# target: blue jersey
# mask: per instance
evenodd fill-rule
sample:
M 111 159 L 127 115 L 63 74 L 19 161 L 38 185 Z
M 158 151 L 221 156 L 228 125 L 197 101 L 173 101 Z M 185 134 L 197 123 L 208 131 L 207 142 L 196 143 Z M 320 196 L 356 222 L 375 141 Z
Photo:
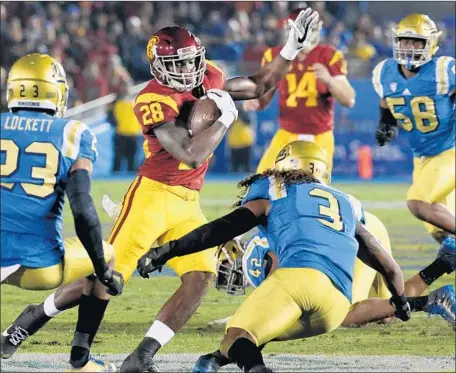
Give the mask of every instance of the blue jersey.
M 340 291 L 351 301 L 352 289 L 353 269 L 358 248 L 358 243 L 354 236 L 357 223 L 362 220 L 362 214 L 359 207 L 354 204 L 352 197 L 328 186 L 318 183 L 285 185 L 273 176 L 256 180 L 250 187 L 242 203 L 257 199 L 268 199 L 270 203 L 270 210 L 267 220 L 267 224 L 258 228 L 266 234 L 271 248 L 277 255 L 280 268 L 313 268 L 326 274 Z
M 96 138 L 84 123 L 72 120 L 58 119 L 47 114 L 23 110 L 16 113 L 1 113 L 1 223 L 2 247 L 1 266 L 19 264 L 31 267 L 41 267 L 55 264 L 59 262 L 63 253 L 62 223 L 63 219 L 64 192 L 71 167 L 77 158 L 87 158 L 94 162 L 96 158 Z M 11 237 L 33 237 L 24 240 L 33 244 L 15 245 Z M 39 253 L 49 253 L 44 256 Z
M 407 79 L 400 73 L 400 66 L 394 59 L 390 58 L 381 62 L 374 68 L 372 81 L 374 88 L 378 95 L 385 100 L 391 112 L 408 134 L 411 147 L 415 157 L 428 156 L 435 156 L 455 146 L 455 102 L 454 98 L 455 88 L 455 62 L 454 57 L 435 57 L 429 62 L 421 66 L 417 75 Z

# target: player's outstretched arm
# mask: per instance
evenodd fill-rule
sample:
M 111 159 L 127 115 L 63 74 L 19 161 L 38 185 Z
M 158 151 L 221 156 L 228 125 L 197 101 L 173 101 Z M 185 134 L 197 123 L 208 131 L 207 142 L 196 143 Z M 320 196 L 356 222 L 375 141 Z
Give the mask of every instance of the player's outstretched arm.
M 112 295 L 120 295 L 123 288 L 123 279 L 121 274 L 111 270 L 105 260 L 104 256 L 101 225 L 99 219 L 93 200 L 90 193 L 91 187 L 91 180 L 90 175 L 92 171 L 92 161 L 86 158 L 78 158 L 71 168 L 66 190 L 74 220 L 76 233 L 79 239 L 87 251 L 90 258 L 93 264 L 95 272 L 99 280 L 108 288 L 108 292 Z
M 207 96 L 214 101 L 221 112 L 221 115 L 217 121 L 209 127 L 192 137 L 185 127 L 176 125 L 176 122 L 167 122 L 154 129 L 155 134 L 160 143 L 165 149 L 169 153 L 175 158 L 192 168 L 197 168 L 212 154 L 222 139 L 227 130 L 237 118 L 238 112 L 232 99 L 228 93 L 217 89 L 208 91 Z
M 248 100 L 258 98 L 262 96 L 277 85 L 287 72 L 292 62 L 300 51 L 308 42 L 313 30 L 318 26 L 318 21 L 319 17 L 318 13 L 308 8 L 299 14 L 294 22 L 289 20 L 291 29 L 286 43 L 278 55 L 268 64 L 264 66 L 256 73 L 249 77 L 238 77 L 230 79 L 225 83 L 224 90 L 229 92 L 234 100 Z
M 380 243 L 366 228 L 360 221 L 356 228 L 356 238 L 359 243 L 358 257 L 366 264 L 380 273 L 385 280 L 385 282 L 392 295 L 391 302 L 396 307 L 396 316 L 406 322 L 410 317 L 410 307 L 404 294 L 405 290 L 403 274 L 400 267 L 391 255 L 384 249 Z
M 221 245 L 246 232 L 260 224 L 262 217 L 267 214 L 269 204 L 269 200 L 256 200 L 248 202 L 242 207 L 238 208 L 232 212 L 198 228 L 177 240 L 170 241 L 162 246 L 152 249 L 138 261 L 138 270 L 142 277 L 149 278 L 148 274 L 158 269 L 168 261 L 174 257 L 188 255 Z

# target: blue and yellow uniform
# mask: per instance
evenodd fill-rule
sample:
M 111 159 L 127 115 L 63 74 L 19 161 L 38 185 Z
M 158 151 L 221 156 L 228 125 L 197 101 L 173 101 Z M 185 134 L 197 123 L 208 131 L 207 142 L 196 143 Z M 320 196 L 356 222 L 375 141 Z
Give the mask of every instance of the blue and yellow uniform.
M 407 200 L 417 200 L 432 203 L 440 203 L 446 205 L 454 214 L 455 168 L 455 93 L 456 89 L 455 78 L 455 61 L 453 57 L 434 57 L 428 62 L 422 65 L 416 75 L 407 79 L 400 73 L 400 66 L 396 60 L 392 58 L 387 59 L 379 63 L 373 71 L 373 86 L 380 98 L 384 99 L 392 114 L 408 134 L 414 158 L 413 184 L 408 191 Z M 431 234 L 439 229 L 427 223 L 426 227 Z
M 77 158 L 86 158 L 94 162 L 96 158 L 96 138 L 85 124 L 79 121 L 60 119 L 43 112 L 20 110 L 14 113 L 1 113 L 1 246 L 2 250 L 1 261 L 2 273 L 5 267 L 21 266 L 29 269 L 22 277 L 21 286 L 30 289 L 52 288 L 75 279 L 80 275 L 89 275 L 93 270 L 90 260 L 84 248 L 77 238 L 63 239 L 63 217 L 64 193 L 70 170 Z M 73 265 L 63 271 L 62 266 L 66 248 L 72 250 Z M 33 270 L 43 268 L 51 268 L 54 270 L 43 272 Z M 111 253 L 107 256 L 112 256 L 112 251 L 105 247 Z
M 358 248 L 358 243 L 355 237 L 356 224 L 362 219 L 362 211 L 354 205 L 353 198 L 328 186 L 318 183 L 285 185 L 272 176 L 258 179 L 250 187 L 242 203 L 257 199 L 268 199 L 271 204 L 266 226 L 259 226 L 260 231 L 266 234 L 270 245 L 278 258 L 279 266 L 245 301 L 227 324 L 227 328 L 235 327 L 245 330 L 253 337 L 259 346 L 286 333 L 294 325 L 299 322 L 304 333 L 300 336 L 308 337 L 328 332 L 338 327 L 344 319 L 350 307 L 352 293 L 353 269 Z

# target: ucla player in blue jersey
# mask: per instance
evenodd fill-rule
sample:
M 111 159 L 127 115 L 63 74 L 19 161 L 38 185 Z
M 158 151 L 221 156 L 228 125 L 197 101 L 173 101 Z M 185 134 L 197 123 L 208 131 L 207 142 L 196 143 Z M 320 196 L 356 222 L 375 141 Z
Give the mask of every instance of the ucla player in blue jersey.
M 395 30 L 393 49 L 393 57 L 380 62 L 373 71 L 373 86 L 380 98 L 381 119 L 376 135 L 377 142 L 382 146 L 394 139 L 398 132 L 397 127 L 401 127 L 407 132 L 414 157 L 413 183 L 407 194 L 407 205 L 412 214 L 424 222 L 428 231 L 439 242 L 444 241 L 448 235 L 453 235 L 445 244 L 455 247 L 454 235 L 456 231 L 455 208 L 455 100 L 455 59 L 449 56 L 435 57 L 438 46 L 438 39 L 441 33 L 437 29 L 435 23 L 425 14 L 411 14 L 400 21 Z
M 106 371 L 115 367 L 90 358 L 85 352 L 85 346 L 92 343 L 91 336 L 85 333 L 85 329 L 100 320 L 105 308 L 106 301 L 97 297 L 98 289 L 106 287 L 111 295 L 119 295 L 123 287 L 122 277 L 108 267 L 108 263 L 113 257 L 113 250 L 111 246 L 103 242 L 100 223 L 90 192 L 92 165 L 96 158 L 96 139 L 88 127 L 82 122 L 62 119 L 66 108 L 68 89 L 65 73 L 60 63 L 48 55 L 36 53 L 24 56 L 15 62 L 9 73 L 7 83 L 7 101 L 10 112 L 1 114 L 1 264 L 1 284 L 8 284 L 30 290 L 50 290 L 80 279 L 78 287 L 85 286 L 85 291 L 81 298 L 78 323 L 72 349 L 71 362 L 76 371 Z M 37 331 L 42 324 L 34 322 L 37 317 L 46 321 L 63 310 L 59 305 L 66 304 L 65 295 L 58 291 L 50 295 L 40 306 L 29 306 L 1 336 L 1 358 L 6 359 L 12 356 L 23 340 Z M 69 200 L 74 219 L 77 238 L 63 239 L 63 208 L 65 191 Z M 99 281 L 89 281 L 84 278 L 95 273 Z M 3 298 L 2 309 L 7 304 Z
M 343 322 L 349 310 L 352 296 L 352 285 L 353 269 L 359 246 L 359 256 L 383 275 L 392 295 L 391 301 L 396 306 L 396 313 L 402 320 L 409 320 L 410 307 L 404 295 L 403 275 L 398 265 L 360 221 L 362 215 L 349 196 L 321 182 L 311 174 L 303 170 L 299 148 L 301 144 L 295 142 L 285 147 L 278 156 L 278 170 L 268 170 L 261 174 L 253 175 L 240 183 L 240 187 L 246 189 L 245 195 L 239 203 L 239 207 L 231 213 L 199 228 L 177 240 L 153 249 L 139 260 L 138 269 L 144 277 L 172 257 L 185 255 L 219 245 L 257 226 L 261 232 L 265 233 L 277 256 L 280 267 L 275 271 L 251 293 L 228 323 L 226 333 L 220 349 L 222 354 L 236 363 L 247 372 L 271 372 L 264 365 L 260 346 L 282 335 L 298 322 L 302 325 L 302 337 L 309 337 L 325 333 L 335 329 Z M 314 173 L 327 182 L 329 177 L 325 169 L 316 169 Z

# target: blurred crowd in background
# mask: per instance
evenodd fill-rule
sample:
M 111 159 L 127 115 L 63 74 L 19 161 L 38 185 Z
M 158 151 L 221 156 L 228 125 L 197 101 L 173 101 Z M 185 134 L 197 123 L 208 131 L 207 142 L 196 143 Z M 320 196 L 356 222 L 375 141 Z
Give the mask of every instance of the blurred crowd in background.
M 131 128 L 130 116 L 123 117 L 120 109 L 128 98 L 124 94 L 132 84 L 146 81 L 151 78 L 149 64 L 145 51 L 148 38 L 158 29 L 175 24 L 184 26 L 196 34 L 207 48 L 207 59 L 229 62 L 222 64 L 222 68 L 235 69 L 236 74 L 247 74 L 256 70 L 267 47 L 279 44 L 283 41 L 282 29 L 291 10 L 308 5 L 318 11 L 323 22 L 322 43 L 333 45 L 345 53 L 351 78 L 369 78 L 373 67 L 380 60 L 392 55 L 392 28 L 399 19 L 392 11 L 387 21 L 374 19 L 369 11 L 369 2 L 308 2 L 258 1 L 236 2 L 223 1 L 203 2 L 100 2 L 4 2 L 0 4 L 1 27 L 0 53 L 1 84 L 1 109 L 6 110 L 5 93 L 7 71 L 17 58 L 32 52 L 48 53 L 61 62 L 66 71 L 70 87 L 69 108 L 112 93 L 118 94 L 118 107 L 111 107 L 108 118 L 119 136 L 140 136 L 140 128 Z M 454 15 L 450 15 L 445 19 L 436 21 L 441 32 L 439 54 L 455 55 Z M 245 126 L 239 126 L 239 132 L 252 143 L 254 139 Z M 132 154 L 126 154 L 130 170 Z M 121 142 L 121 148 L 128 148 L 128 142 Z M 120 160 L 116 160 L 113 167 L 117 170 Z M 233 147 L 244 148 L 242 143 Z M 394 3 L 388 3 L 390 7 L 394 10 Z
M 63 64 L 69 78 L 71 88 L 70 107 L 117 91 L 124 81 L 141 82 L 150 79 L 149 66 L 145 51 L 147 40 L 154 31 L 166 26 L 176 24 L 183 25 L 199 36 L 207 48 L 208 58 L 239 63 L 243 70 L 254 70 L 258 65 L 265 47 L 281 43 L 283 23 L 292 9 L 307 5 L 301 2 L 263 2 L 259 1 L 239 2 L 94 2 L 2 2 L 0 6 L 1 22 L 1 50 L 7 52 L 0 55 L 3 81 L 9 68 L 16 59 L 25 54 L 36 51 L 51 54 Z M 353 76 L 367 76 L 378 60 L 391 55 L 391 32 L 394 22 L 379 23 L 366 13 L 368 4 L 364 2 L 308 2 L 314 9 L 318 10 L 323 21 L 322 42 L 333 45 L 345 52 L 349 62 L 349 73 Z M 440 21 L 438 26 L 443 32 L 440 50 L 441 54 L 454 55 L 454 33 L 446 33 L 448 27 L 454 27 L 454 18 L 446 25 Z

